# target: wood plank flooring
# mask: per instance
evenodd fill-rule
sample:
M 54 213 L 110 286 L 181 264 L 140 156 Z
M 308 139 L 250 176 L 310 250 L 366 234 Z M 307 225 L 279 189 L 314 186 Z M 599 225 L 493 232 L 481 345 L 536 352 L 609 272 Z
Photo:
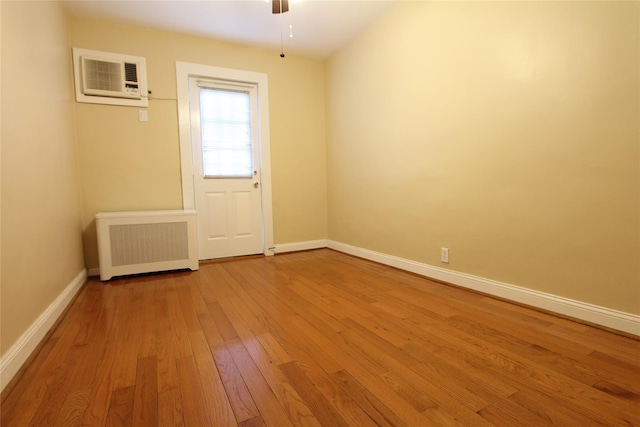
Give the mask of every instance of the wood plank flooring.
M 314 251 L 202 264 L 199 272 L 181 272 L 117 279 L 104 284 L 92 278 L 10 391 L 3 393 L 1 426 L 305 426 L 640 426 L 640 341 L 435 282 L 390 268 L 325 249 Z

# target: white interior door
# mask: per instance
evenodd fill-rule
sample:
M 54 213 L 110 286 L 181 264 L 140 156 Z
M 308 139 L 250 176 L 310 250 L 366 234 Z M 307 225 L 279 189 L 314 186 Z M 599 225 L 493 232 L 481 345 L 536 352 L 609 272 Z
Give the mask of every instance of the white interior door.
M 259 125 L 257 88 L 254 84 L 218 81 L 192 77 L 189 81 L 189 96 L 195 201 L 198 220 L 199 256 L 200 260 L 264 253 L 264 243 L 260 161 Z

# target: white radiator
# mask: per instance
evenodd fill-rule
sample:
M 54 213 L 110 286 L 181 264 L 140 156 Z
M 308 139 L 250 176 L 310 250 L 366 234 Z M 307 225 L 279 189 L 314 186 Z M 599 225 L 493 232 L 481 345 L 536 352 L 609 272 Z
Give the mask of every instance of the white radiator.
M 100 277 L 104 282 L 115 276 L 189 268 L 194 271 L 199 268 L 197 250 L 196 212 L 192 210 L 177 210 L 173 211 L 154 211 L 98 213 L 96 217 L 100 271 Z

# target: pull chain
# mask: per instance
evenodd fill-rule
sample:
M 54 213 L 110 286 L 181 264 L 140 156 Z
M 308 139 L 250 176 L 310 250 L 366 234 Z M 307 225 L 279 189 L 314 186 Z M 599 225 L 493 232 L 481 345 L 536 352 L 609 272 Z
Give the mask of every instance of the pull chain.
M 284 50 L 283 45 L 284 47 L 283 36 L 283 17 L 282 19 L 283 11 L 283 4 L 282 0 L 280 0 L 280 26 L 281 50 L 280 57 L 283 58 L 285 57 Z

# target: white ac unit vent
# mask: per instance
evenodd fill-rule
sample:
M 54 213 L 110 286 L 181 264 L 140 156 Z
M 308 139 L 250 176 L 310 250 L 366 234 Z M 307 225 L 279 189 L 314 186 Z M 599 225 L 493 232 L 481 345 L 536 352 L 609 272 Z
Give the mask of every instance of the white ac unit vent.
M 133 56 L 73 48 L 76 95 L 77 102 L 98 103 L 116 105 L 147 106 L 146 63 L 145 58 Z
M 112 61 L 86 56 L 81 56 L 82 82 L 82 90 L 85 95 L 91 95 L 140 99 L 140 94 L 137 67 L 138 69 L 138 64 L 134 62 L 116 61 Z

